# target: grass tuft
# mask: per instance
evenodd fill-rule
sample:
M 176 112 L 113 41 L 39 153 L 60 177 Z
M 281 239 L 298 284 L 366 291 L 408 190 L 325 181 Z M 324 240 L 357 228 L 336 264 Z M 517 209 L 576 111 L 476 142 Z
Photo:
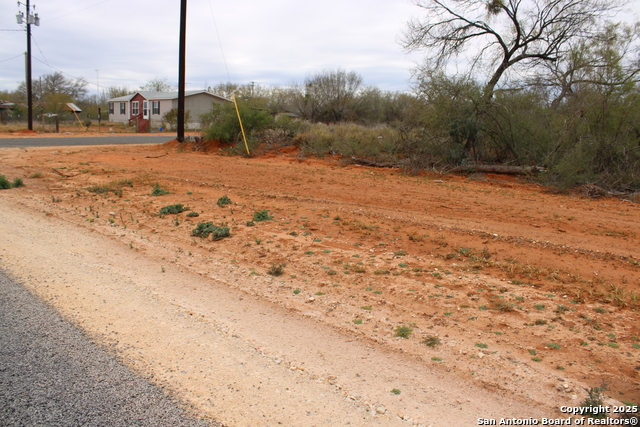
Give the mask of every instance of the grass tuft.
M 396 328 L 394 332 L 394 336 L 397 337 L 405 338 L 406 339 L 410 337 L 413 331 L 409 326 L 402 325 L 397 327 Z
M 429 347 L 436 347 L 436 346 L 441 344 L 441 340 L 436 336 L 428 336 L 423 339 L 422 344 L 423 344 Z

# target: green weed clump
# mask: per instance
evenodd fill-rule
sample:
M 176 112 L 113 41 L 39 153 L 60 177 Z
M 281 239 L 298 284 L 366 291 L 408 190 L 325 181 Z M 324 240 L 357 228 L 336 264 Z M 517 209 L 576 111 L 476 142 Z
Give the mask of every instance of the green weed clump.
M 438 337 L 434 336 L 427 336 L 429 337 L 425 337 L 423 341 L 421 342 L 425 345 L 429 347 L 436 347 L 436 346 L 441 344 L 441 340 Z
M 1 175 L 0 176 L 0 189 L 8 189 L 12 188 L 11 183 L 5 176 Z
M 160 187 L 158 183 L 156 183 L 151 193 L 152 196 L 160 196 L 169 194 L 169 191 L 166 190 Z
M 207 238 L 210 234 L 213 240 L 220 240 L 226 237 L 230 237 L 229 227 L 223 225 L 219 227 L 214 225 L 212 222 L 207 222 L 205 223 L 199 222 L 194 230 L 193 229 L 191 235 L 196 237 Z
M 22 178 L 15 178 L 11 183 L 5 176 L 1 175 L 0 176 L 0 189 L 8 189 L 22 187 L 24 186 L 24 182 L 23 182 Z
M 258 211 L 253 214 L 253 221 L 255 222 L 259 222 L 264 221 L 271 220 L 274 218 L 269 214 L 268 210 L 264 209 L 265 210 Z
M 395 328 L 394 335 L 395 337 L 408 338 L 410 337 L 413 331 L 409 326 L 406 326 L 402 325 Z
M 229 196 L 224 195 L 217 200 L 217 204 L 219 207 L 223 207 L 227 205 L 232 204 L 232 201 L 227 197 Z
M 275 277 L 281 276 L 284 272 L 284 267 L 287 265 L 283 263 L 273 263 L 267 272 L 267 274 L 271 275 Z
M 181 204 L 174 204 L 172 205 L 168 205 L 160 209 L 159 214 L 160 215 L 174 214 L 178 214 L 188 209 Z

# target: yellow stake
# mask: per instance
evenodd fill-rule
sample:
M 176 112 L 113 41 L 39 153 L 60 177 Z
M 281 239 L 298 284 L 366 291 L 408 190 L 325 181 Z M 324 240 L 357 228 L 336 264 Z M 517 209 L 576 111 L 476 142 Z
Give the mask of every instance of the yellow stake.
M 79 123 L 84 131 L 88 131 L 87 130 L 81 121 L 79 117 L 75 111 L 76 110 L 72 110 L 72 111 L 77 119 Z
M 235 94 L 232 94 L 232 97 L 238 118 L 245 146 L 247 153 L 248 156 L 250 156 L 250 153 L 245 134 L 242 122 L 237 104 L 235 96 Z

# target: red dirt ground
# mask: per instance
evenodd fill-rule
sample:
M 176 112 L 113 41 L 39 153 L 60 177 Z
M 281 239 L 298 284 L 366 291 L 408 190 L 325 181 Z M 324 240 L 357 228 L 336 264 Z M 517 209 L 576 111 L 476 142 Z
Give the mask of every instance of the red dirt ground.
M 579 194 L 562 194 L 523 179 L 498 175 L 451 176 L 432 174 L 410 176 L 399 170 L 354 166 L 338 158 L 311 159 L 299 156 L 294 147 L 249 158 L 226 156 L 214 145 L 202 153 L 172 142 L 163 145 L 117 146 L 0 150 L 1 173 L 11 179 L 22 176 L 27 186 L 12 191 L 23 192 L 27 204 L 82 226 L 112 235 L 133 249 L 158 257 L 170 250 L 167 260 L 206 273 L 209 259 L 224 260 L 238 287 L 382 345 L 396 348 L 434 362 L 434 369 L 443 369 L 493 388 L 540 400 L 538 388 L 559 399 L 583 399 L 586 387 L 606 385 L 611 396 L 621 401 L 640 403 L 640 325 L 638 317 L 640 286 L 640 210 L 639 197 L 590 199 Z M 230 226 L 231 237 L 216 241 L 190 236 L 199 221 Z M 180 203 L 190 208 L 181 214 L 158 216 L 161 207 Z M 412 332 L 408 339 L 394 337 L 397 326 L 408 326 Z M 251 222 L 255 212 L 266 209 L 273 220 Z M 151 196 L 155 184 L 169 191 L 167 195 Z M 233 204 L 221 208 L 215 203 L 226 194 Z M 283 274 L 269 281 L 277 266 Z M 199 217 L 186 216 L 193 210 Z

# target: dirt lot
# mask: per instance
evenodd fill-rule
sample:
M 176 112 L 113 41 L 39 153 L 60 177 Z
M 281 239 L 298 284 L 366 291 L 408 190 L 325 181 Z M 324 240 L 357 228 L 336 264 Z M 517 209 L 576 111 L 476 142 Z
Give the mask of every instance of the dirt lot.
M 233 287 L 280 305 L 296 315 L 313 318 L 344 333 L 418 358 L 426 367 L 484 387 L 552 407 L 561 402 L 576 405 L 586 397 L 586 388 L 607 385 L 607 395 L 624 402 L 640 402 L 640 301 L 640 197 L 590 199 L 581 193 L 561 194 L 522 179 L 496 175 L 446 176 L 434 174 L 410 176 L 398 170 L 356 166 L 337 158 L 302 158 L 295 149 L 282 149 L 251 158 L 223 156 L 216 146 L 196 153 L 173 142 L 158 146 L 115 146 L 43 149 L 0 149 L 0 172 L 9 178 L 22 177 L 27 186 L 10 191 L 21 196 L 25 205 L 114 238 L 134 252 L 203 274 L 226 277 Z M 231 236 L 218 240 L 191 236 L 199 221 L 229 227 Z M 177 203 L 189 208 L 182 213 L 159 215 L 160 208 Z M 265 209 L 271 219 L 259 221 L 253 215 Z M 233 203 L 220 207 L 216 202 L 224 195 Z M 169 194 L 151 196 L 156 184 Z

